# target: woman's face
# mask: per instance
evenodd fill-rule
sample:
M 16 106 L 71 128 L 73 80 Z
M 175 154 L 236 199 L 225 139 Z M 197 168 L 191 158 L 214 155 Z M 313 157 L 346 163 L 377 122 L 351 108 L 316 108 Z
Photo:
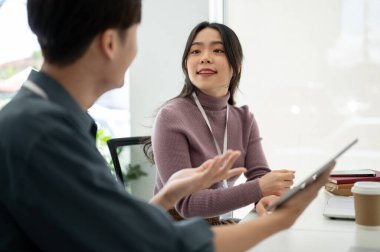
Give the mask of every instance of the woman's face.
M 233 75 L 233 71 L 227 59 L 221 37 L 218 30 L 210 28 L 205 28 L 197 34 L 188 53 L 186 65 L 189 77 L 192 83 L 205 94 L 216 97 L 221 97 L 227 94 L 230 81 Z

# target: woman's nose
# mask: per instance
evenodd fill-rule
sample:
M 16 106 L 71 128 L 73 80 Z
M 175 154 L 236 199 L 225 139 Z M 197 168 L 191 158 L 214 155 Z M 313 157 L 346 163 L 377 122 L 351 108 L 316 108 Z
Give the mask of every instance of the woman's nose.
M 201 58 L 201 64 L 211 63 L 211 59 L 208 53 L 204 53 Z

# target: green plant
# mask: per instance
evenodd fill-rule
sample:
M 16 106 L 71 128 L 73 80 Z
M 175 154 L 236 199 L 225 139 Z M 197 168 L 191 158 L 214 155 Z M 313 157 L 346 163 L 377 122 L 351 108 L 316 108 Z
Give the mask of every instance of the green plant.
M 103 129 L 99 128 L 96 135 L 96 144 L 99 151 L 107 162 L 109 167 L 114 175 L 115 173 L 111 156 L 108 149 L 107 142 L 107 141 L 111 139 L 111 137 L 105 133 Z M 126 173 L 123 169 L 123 178 L 126 185 L 129 185 L 131 180 L 136 180 L 143 176 L 147 176 L 148 174 L 142 170 L 140 165 L 139 164 L 131 165 L 133 164 L 128 164 L 126 171 Z M 118 155 L 120 155 L 123 149 L 122 148 L 117 148 Z
M 105 134 L 104 130 L 100 128 L 98 128 L 96 135 L 96 145 L 99 151 L 103 157 L 107 162 L 109 166 L 113 171 L 113 165 L 111 156 L 108 149 L 107 142 L 107 141 L 111 139 L 111 137 L 110 136 Z
M 128 164 L 127 172 L 128 173 L 124 174 L 124 180 L 128 183 L 133 180 L 136 180 L 143 176 L 147 176 L 148 174 L 142 170 L 141 171 L 141 166 L 138 164 L 134 165 L 130 164 Z

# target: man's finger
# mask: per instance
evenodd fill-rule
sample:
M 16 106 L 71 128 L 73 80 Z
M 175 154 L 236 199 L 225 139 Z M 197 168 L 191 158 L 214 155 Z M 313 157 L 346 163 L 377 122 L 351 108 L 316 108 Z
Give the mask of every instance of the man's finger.
M 237 168 L 231 169 L 230 169 L 227 174 L 225 178 L 227 179 L 241 174 L 244 172 L 246 172 L 246 168 L 242 167 Z
M 228 152 L 228 156 L 226 156 L 225 160 L 224 158 L 225 163 L 224 161 L 224 167 L 222 168 L 229 169 L 230 169 L 235 162 L 236 160 L 240 155 L 241 154 L 240 151 L 229 151 L 231 150 L 227 151 Z
M 256 212 L 260 215 L 258 216 L 263 216 L 267 215 L 267 212 L 264 206 L 262 205 L 264 204 L 257 204 L 256 208 Z

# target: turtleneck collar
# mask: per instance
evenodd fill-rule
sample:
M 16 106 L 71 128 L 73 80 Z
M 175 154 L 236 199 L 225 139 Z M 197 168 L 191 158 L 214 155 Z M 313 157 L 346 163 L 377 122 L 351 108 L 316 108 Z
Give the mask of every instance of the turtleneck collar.
M 230 97 L 230 93 L 228 93 L 223 97 L 213 97 L 201 92 L 202 91 L 197 90 L 196 93 L 199 100 L 202 105 L 205 109 L 216 110 L 221 110 L 226 108 L 228 101 Z

